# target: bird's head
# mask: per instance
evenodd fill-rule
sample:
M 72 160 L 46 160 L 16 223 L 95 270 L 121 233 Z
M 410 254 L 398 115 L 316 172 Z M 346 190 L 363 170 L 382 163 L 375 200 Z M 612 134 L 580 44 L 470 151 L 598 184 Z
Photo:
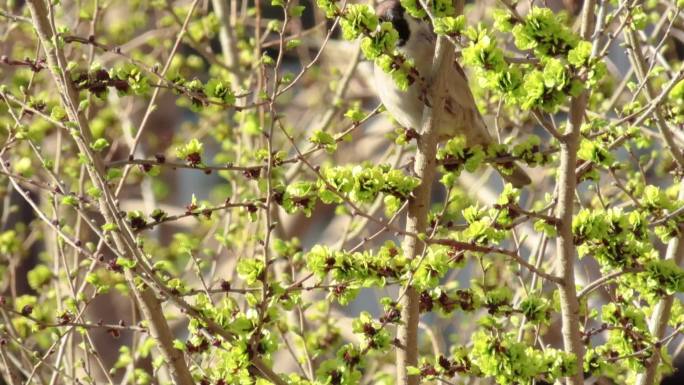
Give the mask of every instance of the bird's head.
M 391 22 L 396 31 L 398 32 L 399 38 L 396 46 L 401 47 L 405 45 L 411 37 L 411 24 L 416 23 L 410 16 L 406 15 L 405 9 L 401 4 L 399 0 L 386 0 L 377 5 L 375 12 L 382 22 Z

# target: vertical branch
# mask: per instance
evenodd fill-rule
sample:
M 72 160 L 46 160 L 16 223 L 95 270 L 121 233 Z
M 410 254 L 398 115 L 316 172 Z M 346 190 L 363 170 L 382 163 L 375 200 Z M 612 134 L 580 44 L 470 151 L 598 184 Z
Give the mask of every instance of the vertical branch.
M 224 63 L 232 72 L 230 81 L 233 85 L 237 85 L 241 80 L 241 76 L 239 72 L 238 57 L 238 51 L 234 34 L 234 29 L 231 18 L 229 8 L 228 0 L 212 0 L 213 9 L 220 23 L 219 37 Z
M 624 33 L 626 41 L 629 47 L 629 57 L 639 82 L 644 84 L 644 91 L 647 101 L 653 103 L 655 96 L 655 91 L 649 79 L 648 67 L 637 35 L 634 30 L 627 28 Z M 666 332 L 674 300 L 674 295 L 670 295 L 661 299 L 657 304 L 649 321 L 649 329 L 655 340 L 662 340 Z M 679 169 L 684 168 L 684 154 L 675 142 L 671 131 L 657 103 L 652 113 L 661 136 Z M 639 375 L 636 382 L 637 385 L 653 385 L 656 381 L 658 367 L 661 361 L 660 348 L 654 348 L 653 356 L 648 360 L 645 372 Z M 672 260 L 679 266 L 684 262 L 684 244 L 683 235 L 671 239 L 668 243 L 665 259 Z M 684 199 L 684 182 L 680 183 L 679 199 Z M 684 229 L 680 228 L 680 234 Z
M 7 381 L 8 385 L 16 385 L 21 383 L 21 379 L 19 374 L 12 365 L 12 363 L 10 363 L 5 350 L 6 348 L 7 341 L 0 341 L 0 357 L 2 360 L 3 365 L 5 369 L 4 378 Z
M 626 28 L 624 33 L 626 41 L 629 47 L 629 57 L 640 84 L 644 84 L 644 91 L 646 98 L 649 103 L 654 103 L 657 95 L 648 77 L 649 75 L 645 57 L 643 55 L 638 37 L 634 30 Z M 668 150 L 669 150 L 675 161 L 680 168 L 684 168 L 684 154 L 681 149 L 675 142 L 672 132 L 666 122 L 659 104 L 655 103 L 653 114 L 655 118 L 655 122 Z
M 577 177 L 575 168 L 580 139 L 580 129 L 583 121 L 588 99 L 588 91 L 584 91 L 578 96 L 571 99 L 570 111 L 567 131 L 560 140 L 560 173 L 557 187 L 558 199 L 556 214 L 559 219 L 558 228 L 558 237 L 556 245 L 557 254 L 560 264 L 560 274 L 562 281 L 558 286 L 560 297 L 561 318 L 562 324 L 561 329 L 565 351 L 574 354 L 577 360 L 576 374 L 568 378 L 568 385 L 580 385 L 584 384 L 583 367 L 584 348 L 581 337 L 579 314 L 579 303 L 575 286 L 575 280 L 574 267 L 576 259 L 576 249 L 573 241 L 572 224 L 574 213 L 574 195 L 577 182 Z M 595 0 L 585 1 L 582 13 L 582 20 L 581 33 L 583 39 L 590 40 L 594 29 L 594 13 L 596 4 Z
M 655 340 L 659 341 L 664 338 L 667 329 L 671 314 L 671 310 L 676 296 L 672 294 L 661 299 L 656 306 L 649 322 L 649 329 Z M 648 361 L 646 371 L 637 377 L 636 385 L 652 385 L 656 383 L 657 370 L 661 360 L 660 347 L 654 347 L 654 351 L 652 356 Z M 680 225 L 679 231 L 681 235 L 671 239 L 668 243 L 666 254 L 666 259 L 674 261 L 677 265 L 681 265 L 684 260 L 684 241 L 681 234 L 684 230 Z M 680 183 L 679 199 L 684 199 L 684 181 Z
M 449 82 L 448 75 L 454 59 L 454 48 L 446 38 L 439 36 L 437 40 L 430 77 L 429 97 L 433 102 L 432 108 L 427 106 L 423 109 L 422 128 L 418 143 L 414 167 L 415 176 L 420 179 L 420 183 L 409 199 L 406 226 L 406 231 L 412 233 L 424 233 L 427 226 L 427 217 L 430 203 L 431 187 L 436 171 L 437 126 L 442 119 L 444 107 L 446 88 Z M 410 285 L 405 288 L 405 292 L 401 299 L 401 316 L 402 322 L 397 331 L 397 336 L 400 346 L 396 355 L 397 385 L 417 385 L 419 381 L 419 376 L 409 376 L 407 370 L 408 366 L 417 366 L 418 360 L 419 293 Z M 408 236 L 404 239 L 402 247 L 404 255 L 411 260 L 421 253 L 425 245 L 415 237 Z M 463 1 L 457 1 L 457 13 L 462 13 Z
M 563 281 L 558 286 L 560 297 L 560 303 L 562 322 L 562 334 L 565 351 L 574 354 L 577 358 L 578 365 L 576 374 L 568 380 L 569 385 L 583 385 L 582 365 L 584 350 L 581 340 L 579 314 L 579 304 L 575 287 L 574 267 L 576 254 L 572 231 L 574 201 L 574 192 L 576 185 L 576 178 L 575 169 L 579 139 L 579 128 L 581 124 L 583 107 L 586 98 L 573 99 L 571 106 L 570 132 L 561 143 L 560 166 L 561 173 L 558 182 L 558 201 L 556 214 L 559 219 L 558 228 L 557 253 L 560 263 L 560 275 Z
M 117 225 L 121 234 L 115 233 L 113 237 L 118 251 L 123 255 L 132 256 L 139 261 L 143 260 L 127 226 L 118 215 L 118 211 L 112 193 L 104 180 L 105 170 L 102 160 L 93 154 L 88 145 L 92 140 L 90 128 L 84 114 L 78 110 L 79 100 L 78 92 L 70 79 L 70 75 L 66 67 L 66 60 L 51 26 L 46 3 L 42 0 L 30 0 L 28 4 L 35 28 L 46 55 L 47 63 L 58 90 L 62 102 L 70 120 L 78 126 L 78 132 L 74 132 L 72 136 L 80 151 L 87 159 L 87 169 L 93 184 L 102 191 L 102 197 L 99 202 L 100 209 L 106 221 Z M 150 325 L 151 334 L 157 340 L 160 349 L 169 366 L 174 383 L 178 385 L 192 385 L 194 382 L 183 356 L 182 352 L 173 347 L 173 335 L 163 314 L 160 303 L 150 288 L 138 289 L 131 271 L 126 269 L 126 279 L 137 298 L 140 306 Z

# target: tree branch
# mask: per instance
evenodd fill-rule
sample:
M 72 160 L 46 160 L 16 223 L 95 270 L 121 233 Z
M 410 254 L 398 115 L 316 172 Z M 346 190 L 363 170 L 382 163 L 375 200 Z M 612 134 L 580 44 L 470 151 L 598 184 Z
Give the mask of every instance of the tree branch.
M 487 253 L 496 253 L 506 255 L 531 272 L 536 274 L 545 279 L 560 285 L 563 282 L 561 278 L 545 272 L 530 263 L 520 256 L 517 251 L 493 247 L 484 246 L 448 239 L 436 239 L 426 241 L 431 244 L 439 244 L 452 247 L 457 250 L 466 250 L 474 252 Z
M 651 333 L 656 340 L 661 340 L 664 336 L 667 329 L 670 318 L 671 310 L 675 300 L 674 294 L 663 298 L 657 303 L 649 322 L 649 329 Z M 648 361 L 646 371 L 637 377 L 636 385 L 652 385 L 656 383 L 657 370 L 661 360 L 660 349 L 655 349 L 653 356 Z M 684 260 L 684 242 L 681 235 L 671 239 L 668 243 L 665 259 L 674 261 L 677 265 L 681 265 Z M 684 199 L 684 182 L 681 182 L 678 199 Z M 679 232 L 684 231 L 680 225 Z
M 141 259 L 139 250 L 126 231 L 126 225 L 118 216 L 111 192 L 103 178 L 105 168 L 101 160 L 92 153 L 88 145 L 91 141 L 91 131 L 84 114 L 78 110 L 79 102 L 78 92 L 71 80 L 71 76 L 66 68 L 66 59 L 58 44 L 54 40 L 53 28 L 49 22 L 47 4 L 42 0 L 30 0 L 28 4 L 35 28 L 45 52 L 50 71 L 55 82 L 63 105 L 71 121 L 78 124 L 79 132 L 72 135 L 81 153 L 85 155 L 88 162 L 87 168 L 93 182 L 103 193 L 100 202 L 100 209 L 107 222 L 117 224 L 123 231 L 121 236 L 114 235 L 114 239 L 118 250 L 125 255 L 133 254 L 137 259 Z M 183 353 L 173 347 L 173 336 L 168 324 L 165 319 L 159 301 L 149 288 L 141 290 L 137 288 L 131 271 L 127 270 L 126 279 L 138 299 L 142 312 L 150 323 L 150 331 L 154 338 L 158 341 L 160 349 L 169 366 L 175 385 L 190 385 L 194 384 L 193 378 L 183 357 Z
M 220 23 L 219 38 L 223 59 L 225 66 L 231 70 L 231 81 L 234 85 L 238 85 L 242 77 L 239 70 L 238 61 L 238 50 L 234 33 L 234 27 L 231 21 L 231 16 L 229 13 L 229 2 L 226 0 L 212 0 L 213 9 Z
M 676 144 L 672 133 L 668 125 L 663 116 L 658 99 L 655 95 L 655 91 L 648 77 L 649 73 L 646 67 L 646 61 L 641 50 L 641 46 L 637 35 L 634 30 L 627 28 L 625 31 L 625 39 L 631 48 L 628 51 L 630 60 L 635 70 L 636 75 L 640 82 L 644 84 L 645 95 L 649 103 L 653 103 L 653 114 L 655 118 L 655 122 L 666 145 L 680 169 L 684 169 L 684 154 L 681 148 Z
M 647 69 L 646 60 L 642 52 L 638 37 L 634 30 L 628 28 L 624 30 L 625 39 L 629 45 L 629 56 L 638 79 L 644 86 L 645 95 L 649 103 L 654 103 L 653 114 L 655 118 L 655 122 L 668 149 L 679 168 L 684 168 L 684 154 L 679 146 L 675 142 L 671 131 L 654 96 L 655 92 L 649 78 L 649 73 L 652 67 Z M 654 310 L 649 322 L 649 329 L 655 339 L 662 339 L 666 331 L 674 299 L 674 295 L 669 295 L 659 301 Z M 636 385 L 651 385 L 655 383 L 659 364 L 661 360 L 660 350 L 656 349 L 647 364 L 646 371 L 637 377 Z M 681 236 L 669 240 L 665 259 L 672 260 L 679 266 L 684 259 L 684 243 Z M 684 199 L 684 181 L 680 187 L 679 199 Z
M 580 330 L 579 311 L 579 305 L 575 285 L 574 267 L 576 259 L 576 248 L 573 241 L 572 224 L 574 213 L 574 194 L 576 186 L 576 172 L 575 168 L 580 139 L 580 130 L 584 117 L 588 99 L 588 90 L 578 96 L 572 98 L 568 123 L 568 129 L 560 143 L 561 150 L 560 157 L 560 174 L 557 186 L 558 198 L 558 203 L 556 207 L 556 217 L 560 219 L 557 226 L 558 232 L 558 238 L 556 244 L 557 257 L 560 262 L 560 274 L 562 282 L 558 284 L 562 323 L 561 330 L 565 351 L 574 354 L 577 360 L 576 374 L 568 378 L 568 385 L 584 385 L 583 367 L 584 347 Z M 595 0 L 584 1 L 581 19 L 582 19 L 581 34 L 584 39 L 589 40 L 593 34 L 594 22 Z
M 421 182 L 409 199 L 408 211 L 406 225 L 406 231 L 412 233 L 424 233 L 427 227 L 427 216 L 430 204 L 431 192 L 431 187 L 436 171 L 437 126 L 442 119 L 445 99 L 443 95 L 446 91 L 448 69 L 452 64 L 454 56 L 454 48 L 445 37 L 440 36 L 437 40 L 432 66 L 431 74 L 430 100 L 435 101 L 433 108 L 425 106 L 423 112 L 421 136 L 418 140 L 418 145 L 414 167 L 414 172 Z M 399 342 L 405 349 L 397 349 L 396 359 L 397 385 L 418 385 L 420 380 L 419 376 L 409 376 L 407 370 L 408 366 L 418 366 L 418 356 L 419 294 L 412 286 L 407 286 L 405 295 L 401 298 L 401 317 L 402 323 L 398 326 L 397 335 Z M 421 254 L 425 245 L 416 238 L 408 236 L 404 238 L 402 247 L 404 255 L 411 260 Z M 462 13 L 463 1 L 456 1 L 457 14 Z
M 4 377 L 8 384 L 9 385 L 16 385 L 21 383 L 21 379 L 19 373 L 15 369 L 13 365 L 9 361 L 6 352 L 6 347 L 7 341 L 0 341 L 0 357 L 5 368 L 5 373 Z

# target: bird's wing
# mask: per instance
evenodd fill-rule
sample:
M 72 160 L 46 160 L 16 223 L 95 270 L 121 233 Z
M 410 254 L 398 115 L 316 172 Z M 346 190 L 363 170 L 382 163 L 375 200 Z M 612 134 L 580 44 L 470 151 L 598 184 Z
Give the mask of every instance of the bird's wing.
M 461 66 L 455 61 L 450 72 L 450 83 L 447 92 L 445 103 L 445 110 L 453 119 L 453 131 L 452 136 L 460 134 L 465 136 L 470 146 L 480 144 L 484 146 L 492 142 L 493 139 L 477 107 L 465 73 Z
M 473 146 L 479 144 L 485 147 L 494 141 L 481 115 L 478 110 L 468 83 L 467 78 L 465 73 L 458 63 L 454 62 L 451 75 L 452 80 L 449 85 L 445 102 L 445 110 L 452 117 L 454 128 L 449 129 L 456 131 L 450 136 L 461 134 L 465 136 L 469 146 Z M 517 164 L 506 164 L 507 171 L 503 171 L 500 167 L 494 165 L 495 169 L 500 172 L 504 180 L 519 188 L 531 183 L 531 180 L 527 173 Z M 451 127 L 448 125 L 443 125 L 443 127 Z

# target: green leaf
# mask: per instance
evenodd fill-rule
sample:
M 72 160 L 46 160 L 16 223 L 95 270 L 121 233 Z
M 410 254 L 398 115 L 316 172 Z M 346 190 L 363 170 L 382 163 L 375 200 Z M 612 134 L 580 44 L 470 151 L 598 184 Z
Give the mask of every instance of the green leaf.
M 38 265 L 27 273 L 27 280 L 30 287 L 35 290 L 39 290 L 52 279 L 52 270 L 45 265 L 41 264 Z
M 289 9 L 289 15 L 293 17 L 301 17 L 303 13 L 306 8 L 306 6 L 302 5 L 298 5 L 294 6 L 291 6 Z
M 243 258 L 238 262 L 237 269 L 238 274 L 240 278 L 244 280 L 249 285 L 251 285 L 263 279 L 264 279 L 263 275 L 265 271 L 265 267 L 263 261 L 259 259 L 249 258 Z
M 62 197 L 61 202 L 62 204 L 74 207 L 78 207 L 79 203 L 79 199 L 75 196 L 71 195 L 66 195 Z
M 438 34 L 445 35 L 458 34 L 462 32 L 466 24 L 466 20 L 464 15 L 460 15 L 456 17 L 449 16 L 445 17 L 439 17 L 435 18 L 434 23 L 434 31 Z
M 372 8 L 368 5 L 364 4 L 350 4 L 352 5 L 347 5 L 344 17 L 340 22 L 344 39 L 349 40 L 353 40 L 365 33 L 370 33 L 376 29 L 379 23 L 379 20 Z
M 592 43 L 585 41 L 580 41 L 576 47 L 569 51 L 568 56 L 568 62 L 576 67 L 580 67 L 587 64 L 591 56 L 592 48 Z
M 104 138 L 100 138 L 91 143 L 90 145 L 91 149 L 92 149 L 96 152 L 100 152 L 109 147 L 110 143 Z
M 66 120 L 67 116 L 67 114 L 65 110 L 60 106 L 56 106 L 54 107 L 53 107 L 50 114 L 51 118 L 55 120 L 60 121 Z
M 360 103 L 359 102 L 355 102 L 351 105 L 353 106 L 347 110 L 344 115 L 345 117 L 349 118 L 352 122 L 357 123 L 361 121 L 365 118 L 366 114 L 361 109 Z
M 300 46 L 302 42 L 298 39 L 292 39 L 286 42 L 286 49 L 290 50 Z
M 221 79 L 211 78 L 204 86 L 204 91 L 207 96 L 213 101 L 228 104 L 235 104 L 235 96 L 230 86 L 230 82 L 219 80 Z
M 326 151 L 332 153 L 337 149 L 337 145 L 335 140 L 333 136 L 326 132 L 321 130 L 315 130 L 313 134 L 309 139 L 310 142 L 319 146 L 326 149 Z
M 420 368 L 413 366 L 408 366 L 407 369 L 407 374 L 410 376 L 417 376 L 421 375 L 421 371 Z

